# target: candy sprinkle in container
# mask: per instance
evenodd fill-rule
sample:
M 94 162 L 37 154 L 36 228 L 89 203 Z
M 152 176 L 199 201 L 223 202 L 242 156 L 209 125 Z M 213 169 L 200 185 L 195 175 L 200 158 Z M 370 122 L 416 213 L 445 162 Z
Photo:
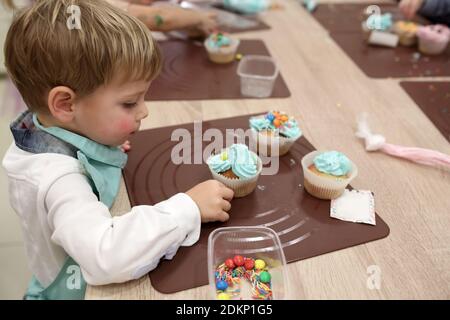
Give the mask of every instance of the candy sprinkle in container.
M 208 274 L 210 286 L 211 298 L 221 300 L 259 300 L 288 299 L 288 283 L 286 267 L 286 261 L 279 237 L 272 229 L 265 227 L 226 227 L 214 230 L 210 235 L 208 241 Z

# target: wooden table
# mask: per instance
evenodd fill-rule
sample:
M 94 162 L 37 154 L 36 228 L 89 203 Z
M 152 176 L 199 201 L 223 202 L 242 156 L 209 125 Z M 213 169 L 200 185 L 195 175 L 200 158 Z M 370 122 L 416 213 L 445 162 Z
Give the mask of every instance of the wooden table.
M 355 188 L 371 190 L 376 194 L 376 210 L 390 227 L 391 232 L 388 238 L 289 264 L 288 271 L 293 288 L 292 299 L 450 299 L 450 170 L 436 169 L 407 162 L 379 153 L 367 153 L 361 141 L 354 137 L 356 115 L 368 111 L 373 130 L 386 136 L 389 142 L 402 145 L 429 148 L 450 154 L 450 145 L 429 120 L 401 88 L 398 79 L 373 80 L 365 76 L 358 68 L 330 38 L 327 33 L 300 4 L 298 0 L 284 0 L 285 9 L 264 13 L 263 18 L 273 28 L 268 31 L 239 34 L 241 38 L 262 38 L 277 61 L 292 94 L 289 99 L 153 102 L 149 104 L 150 115 L 142 124 L 143 129 L 179 124 L 199 120 L 208 120 L 265 111 L 276 108 L 295 115 L 307 139 L 318 149 L 337 149 L 348 155 L 359 166 L 359 175 L 352 184 Z M 148 275 L 140 279 L 122 284 L 94 287 L 89 285 L 86 299 L 209 299 L 207 286 L 192 289 L 169 295 L 162 294 L 153 289 Z M 123 183 L 120 195 L 112 211 L 117 216 L 131 209 Z M 381 289 L 368 289 L 368 267 L 374 265 L 380 268 Z

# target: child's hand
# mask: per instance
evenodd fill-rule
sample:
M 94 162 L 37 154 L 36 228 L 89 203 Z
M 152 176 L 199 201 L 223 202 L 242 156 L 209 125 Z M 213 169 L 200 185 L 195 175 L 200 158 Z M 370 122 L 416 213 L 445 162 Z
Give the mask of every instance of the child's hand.
M 399 8 L 403 14 L 407 19 L 412 19 L 417 12 L 421 7 L 424 1 L 425 0 L 402 0 L 399 5 Z
M 196 10 L 186 9 L 182 9 L 177 12 L 178 19 L 180 26 L 184 26 L 180 29 L 184 29 L 188 34 L 197 36 L 208 35 L 216 30 L 218 26 L 216 19 L 217 15 L 216 13 Z
M 217 28 L 216 15 L 215 13 L 208 12 L 197 10 L 185 9 L 177 6 L 169 5 L 160 5 L 146 6 L 135 4 L 129 6 L 129 13 L 142 21 L 152 30 L 165 32 L 177 30 L 197 31 L 206 35 L 212 32 Z
M 201 223 L 217 221 L 226 222 L 229 218 L 227 211 L 229 211 L 231 207 L 230 202 L 234 195 L 234 192 L 221 183 L 215 180 L 208 180 L 197 185 L 185 193 L 192 198 L 199 208 L 201 216 Z
M 217 29 L 218 25 L 216 19 L 217 15 L 215 13 L 211 12 L 205 12 L 195 11 L 198 16 L 199 24 L 198 22 L 197 29 L 200 31 L 206 35 L 207 35 L 213 32 Z
M 124 142 L 119 148 L 125 153 L 131 150 L 131 145 L 130 140 L 129 142 L 128 140 Z
M 192 26 L 189 27 L 184 30 L 187 35 L 192 38 L 207 36 L 217 30 L 216 14 L 211 12 L 210 13 L 198 12 L 201 15 L 195 15 L 194 19 L 196 19 L 196 22 L 193 22 Z M 195 11 L 191 11 L 193 12 L 198 13 Z

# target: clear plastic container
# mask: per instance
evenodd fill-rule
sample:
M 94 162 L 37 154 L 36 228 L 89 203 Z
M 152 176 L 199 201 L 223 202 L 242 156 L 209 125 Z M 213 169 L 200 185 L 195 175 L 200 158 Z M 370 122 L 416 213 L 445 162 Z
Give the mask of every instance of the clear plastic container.
M 272 300 L 288 299 L 289 291 L 285 257 L 279 237 L 272 229 L 265 227 L 227 227 L 215 229 L 209 236 L 208 243 L 208 273 L 211 295 L 212 299 L 218 299 L 221 292 L 216 289 L 216 271 L 218 266 L 222 264 L 228 259 L 232 259 L 237 255 L 255 260 L 260 259 L 265 262 L 267 270 L 271 276 L 271 282 Z M 230 298 L 234 300 L 242 300 L 253 299 L 252 292 L 253 283 L 242 277 L 240 284 L 235 284 L 227 290 L 234 290 L 239 288 L 240 292 L 236 295 L 229 294 Z
M 265 98 L 270 96 L 273 90 L 274 84 L 279 72 L 278 68 L 273 58 L 268 56 L 254 55 L 248 55 L 243 57 L 238 66 L 237 73 L 239 75 L 241 84 L 241 91 L 242 95 L 252 97 L 261 98 Z

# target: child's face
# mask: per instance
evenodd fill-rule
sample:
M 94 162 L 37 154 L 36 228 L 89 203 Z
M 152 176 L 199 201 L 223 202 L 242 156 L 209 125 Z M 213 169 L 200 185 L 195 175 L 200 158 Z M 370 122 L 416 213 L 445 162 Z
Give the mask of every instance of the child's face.
M 148 111 L 144 101 L 144 97 L 150 86 L 150 81 L 147 82 L 142 80 L 123 83 L 117 81 L 113 81 L 109 84 L 100 87 L 88 96 L 83 98 L 76 102 L 77 105 L 75 119 L 75 125 L 79 133 L 99 143 L 110 146 L 118 146 L 124 143 L 130 135 L 136 132 L 140 126 L 141 120 L 147 117 Z

